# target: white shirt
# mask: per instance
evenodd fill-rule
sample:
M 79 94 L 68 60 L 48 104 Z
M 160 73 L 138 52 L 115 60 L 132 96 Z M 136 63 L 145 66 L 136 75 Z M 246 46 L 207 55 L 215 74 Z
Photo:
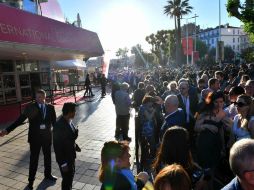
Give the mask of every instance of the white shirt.
M 190 121 L 190 105 L 189 96 L 185 97 L 181 95 L 183 103 L 184 103 L 186 111 L 186 122 L 189 123 Z

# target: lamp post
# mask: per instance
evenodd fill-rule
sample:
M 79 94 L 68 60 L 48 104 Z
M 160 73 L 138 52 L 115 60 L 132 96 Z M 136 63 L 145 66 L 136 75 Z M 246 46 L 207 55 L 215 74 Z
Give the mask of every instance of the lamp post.
M 219 0 L 219 46 L 221 46 L 221 1 Z M 221 64 L 222 59 L 221 61 L 222 57 L 220 56 L 219 57 L 219 66 L 222 67 L 222 62 Z M 219 56 L 220 54 L 221 56 L 221 52 L 219 52 Z M 221 47 L 218 49 L 221 50 Z
M 195 48 L 194 46 L 195 49 L 194 50 L 196 51 L 196 18 L 199 16 L 195 14 L 193 17 L 187 18 L 181 18 L 186 20 L 186 45 L 187 43 L 186 48 L 186 62 L 187 66 L 189 62 L 188 51 L 189 45 L 188 40 L 189 36 L 188 38 L 188 20 L 194 18 L 195 18 Z M 192 57 L 192 64 L 193 62 L 193 55 Z

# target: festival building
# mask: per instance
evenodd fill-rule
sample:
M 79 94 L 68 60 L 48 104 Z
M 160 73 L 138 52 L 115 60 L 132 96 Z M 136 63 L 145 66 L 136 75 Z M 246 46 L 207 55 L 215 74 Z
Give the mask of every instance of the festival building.
M 83 29 L 75 24 L 66 23 L 57 0 L 4 0 L 0 0 L 0 105 L 4 105 L 12 103 L 25 101 L 33 96 L 34 91 L 39 88 L 47 90 L 56 88 L 63 83 L 77 83 L 84 79 L 84 70 L 85 64 L 84 60 L 88 60 L 91 57 L 102 56 L 104 52 L 97 34 L 94 32 Z

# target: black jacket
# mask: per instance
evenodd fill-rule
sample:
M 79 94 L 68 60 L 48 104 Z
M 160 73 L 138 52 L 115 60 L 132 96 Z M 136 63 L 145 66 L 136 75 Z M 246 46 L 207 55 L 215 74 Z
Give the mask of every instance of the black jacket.
M 101 186 L 100 190 L 107 190 L 109 186 L 110 188 L 111 186 L 112 190 L 131 190 L 131 185 L 127 178 L 122 174 L 115 172 L 111 173 L 107 173 L 107 176 L 106 174 L 105 179 Z M 141 190 L 144 186 L 143 182 L 141 180 L 137 179 L 136 183 L 137 187 L 138 190 Z
M 190 109 L 190 122 L 194 122 L 195 119 L 194 118 L 195 115 L 197 110 L 198 101 L 198 97 L 195 95 L 189 95 Z M 181 94 L 178 94 L 177 97 L 178 97 L 179 105 L 178 107 L 183 109 L 183 110 L 186 116 L 187 112 L 186 114 L 186 108 L 181 96 Z
M 29 143 L 38 142 L 38 140 L 42 140 L 51 144 L 52 140 L 52 136 L 51 127 L 55 124 L 56 120 L 56 115 L 55 111 L 54 106 L 49 104 L 45 104 L 46 108 L 46 112 L 45 119 L 43 119 L 43 115 L 40 110 L 39 106 L 37 102 L 36 102 L 27 106 L 24 111 L 15 122 L 8 127 L 6 129 L 8 133 L 10 132 L 22 124 L 28 117 L 29 124 L 28 141 Z M 46 129 L 43 130 L 43 134 L 40 128 L 40 124 L 45 124 L 46 128 Z
M 78 129 L 75 128 L 75 131 L 72 130 L 69 123 L 61 116 L 61 117 L 56 123 L 53 129 L 53 144 L 55 152 L 56 157 L 56 161 L 61 165 L 65 163 L 72 163 L 75 161 L 76 155 L 76 146 L 75 140 L 77 139 L 78 135 Z

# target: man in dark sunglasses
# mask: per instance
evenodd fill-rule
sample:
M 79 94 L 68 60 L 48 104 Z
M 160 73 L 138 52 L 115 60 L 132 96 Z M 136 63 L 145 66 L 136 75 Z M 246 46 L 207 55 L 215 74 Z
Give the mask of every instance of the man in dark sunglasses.
M 242 102 L 234 102 L 234 103 L 236 106 L 242 108 L 240 107 L 248 106 L 248 105 Z

